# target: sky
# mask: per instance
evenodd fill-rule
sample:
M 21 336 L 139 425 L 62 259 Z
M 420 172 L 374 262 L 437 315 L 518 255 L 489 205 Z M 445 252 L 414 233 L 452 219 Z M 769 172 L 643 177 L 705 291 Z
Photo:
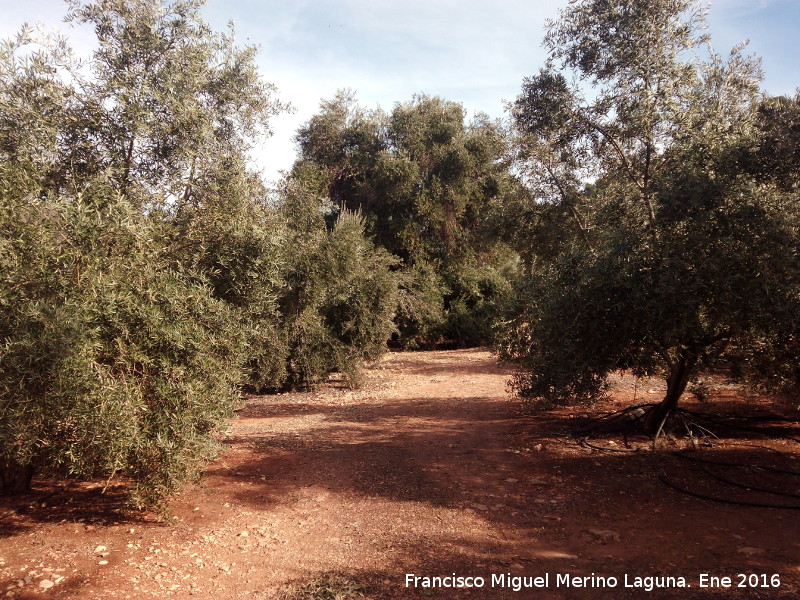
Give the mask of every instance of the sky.
M 255 44 L 261 49 L 257 60 L 264 79 L 276 85 L 280 100 L 291 103 L 295 111 L 272 119 L 272 136 L 256 146 L 253 157 L 269 182 L 291 167 L 295 157 L 294 132 L 318 110 L 321 99 L 331 99 L 338 89 L 353 89 L 362 107 L 391 109 L 396 102 L 409 101 L 416 92 L 462 102 L 470 116 L 480 111 L 494 118 L 504 117 L 504 101 L 514 100 L 525 76 L 535 74 L 544 63 L 545 53 L 541 45 L 547 19 L 556 18 L 565 0 L 209 0 L 202 12 L 215 31 L 225 29 L 229 20 L 234 22 L 238 44 Z M 762 87 L 771 95 L 792 94 L 800 85 L 800 0 L 712 0 L 707 19 L 715 50 L 724 56 L 736 44 L 749 39 L 748 54 L 760 55 L 765 75 Z M 41 22 L 47 30 L 56 28 L 68 35 L 78 53 L 87 56 L 91 48 L 91 30 L 74 28 L 61 22 L 67 7 L 62 0 L 0 0 L 0 37 L 12 36 L 24 22 Z

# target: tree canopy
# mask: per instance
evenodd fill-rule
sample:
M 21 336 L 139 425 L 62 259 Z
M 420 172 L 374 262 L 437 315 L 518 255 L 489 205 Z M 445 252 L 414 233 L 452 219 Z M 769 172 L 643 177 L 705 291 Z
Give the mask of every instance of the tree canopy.
M 319 213 L 303 222 L 278 206 L 248 161 L 247 152 L 283 107 L 254 65 L 254 48 L 236 46 L 232 33 L 214 33 L 200 18 L 200 1 L 101 0 L 74 4 L 67 18 L 94 26 L 98 46 L 88 62 L 78 62 L 62 37 L 36 43 L 29 28 L 0 47 L 0 452 L 0 477 L 4 491 L 23 491 L 35 472 L 77 476 L 126 477 L 137 506 L 154 506 L 200 471 L 247 387 L 257 390 L 315 385 L 336 369 L 355 385 L 364 360 L 378 357 L 390 332 L 398 295 L 392 258 L 365 237 L 361 219 L 346 212 L 328 226 Z M 300 202 L 304 194 L 293 192 L 287 195 Z
M 398 322 L 403 337 L 419 337 L 428 341 L 447 340 L 461 344 L 487 341 L 494 305 L 508 289 L 508 279 L 500 272 L 510 255 L 491 230 L 491 215 L 518 183 L 508 169 L 506 138 L 501 128 L 481 114 L 468 124 L 464 109 L 459 103 L 422 95 L 404 103 L 398 103 L 390 113 L 362 109 L 351 92 L 341 92 L 332 100 L 323 102 L 319 113 L 297 132 L 297 140 L 300 156 L 292 172 L 292 178 L 318 181 L 321 196 L 327 199 L 333 212 L 356 209 L 364 216 L 368 231 L 377 243 L 404 261 L 406 278 Z
M 764 386 L 800 388 L 800 260 L 799 97 L 769 98 L 759 92 L 760 66 L 740 46 L 724 57 L 712 51 L 699 5 L 689 0 L 576 0 L 547 29 L 548 61 L 509 106 L 509 127 L 478 114 L 469 120 L 461 103 L 419 94 L 387 111 L 363 109 L 350 91 L 328 99 L 296 135 L 300 157 L 278 190 L 269 190 L 249 161 L 248 152 L 268 132 L 271 118 L 286 108 L 255 67 L 255 48 L 237 46 L 233 30 L 215 32 L 201 19 L 200 0 L 98 0 L 72 3 L 67 19 L 93 26 L 98 46 L 83 63 L 60 36 L 37 41 L 29 28 L 0 45 L 0 482 L 4 491 L 23 491 L 36 471 L 61 476 L 127 477 L 137 506 L 156 506 L 200 470 L 245 391 L 314 387 L 337 370 L 351 386 L 359 384 L 363 362 L 379 357 L 393 333 L 406 347 L 481 344 L 494 339 L 501 356 L 520 367 L 512 385 L 522 396 L 543 404 L 591 401 L 605 392 L 609 373 L 619 369 L 665 377 L 667 394 L 648 414 L 645 426 L 656 431 L 676 408 L 689 381 L 704 369 L 720 368 Z
M 521 96 L 511 105 L 519 163 L 538 202 L 535 235 L 549 244 L 531 250 L 516 312 L 507 324 L 503 355 L 522 365 L 513 385 L 523 396 L 559 403 L 596 398 L 604 390 L 608 373 L 626 367 L 641 375 L 663 374 L 667 382 L 667 396 L 648 416 L 648 426 L 655 430 L 675 407 L 691 376 L 723 357 L 747 370 L 749 350 L 796 338 L 793 321 L 800 289 L 797 190 L 775 185 L 775 177 L 752 167 L 754 149 L 769 143 L 770 127 L 758 127 L 759 116 L 776 104 L 759 102 L 759 63 L 735 47 L 726 59 L 714 53 L 704 32 L 701 6 L 687 0 L 655 0 L 651 2 L 587 0 L 571 4 L 549 28 L 545 41 L 551 57 L 546 68 L 524 82 Z

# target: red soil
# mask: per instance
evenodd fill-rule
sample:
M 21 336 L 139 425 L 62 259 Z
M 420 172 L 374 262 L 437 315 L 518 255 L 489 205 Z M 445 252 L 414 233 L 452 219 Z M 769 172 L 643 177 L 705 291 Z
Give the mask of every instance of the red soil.
M 662 440 L 659 454 L 650 453 L 646 439 L 618 434 L 588 441 L 607 452 L 581 444 L 573 434 L 590 413 L 572 409 L 525 415 L 507 393 L 508 371 L 497 366 L 488 351 L 454 351 L 390 354 L 367 371 L 367 386 L 355 392 L 332 387 L 316 392 L 252 397 L 232 425 L 226 451 L 207 471 L 201 483 L 173 500 L 174 524 L 165 526 L 151 516 L 125 512 L 120 488 L 101 493 L 102 484 L 80 483 L 64 488 L 40 484 L 30 498 L 3 499 L 0 509 L 0 598 L 211 598 L 218 600 L 284 598 L 524 598 L 800 598 L 800 529 L 797 510 L 724 504 L 685 495 L 665 485 L 658 475 L 690 491 L 747 502 L 800 504 L 800 498 L 756 493 L 709 480 L 701 465 L 670 454 L 688 441 Z M 712 444 L 693 454 L 709 459 L 800 471 L 800 446 L 796 423 L 779 422 L 767 434 L 720 425 Z M 713 472 L 748 484 L 800 495 L 800 477 L 747 467 Z M 660 397 L 658 382 L 618 378 L 611 399 L 590 414 Z M 462 589 L 406 587 L 407 576 L 445 576 L 484 577 L 483 588 Z M 721 386 L 714 399 L 702 405 L 689 398 L 688 408 L 721 413 L 765 403 L 757 397 L 745 405 L 738 390 Z M 492 585 L 492 575 L 548 577 L 547 587 L 519 591 Z M 689 588 L 625 588 L 625 575 L 632 584 L 635 577 L 683 577 Z M 701 573 L 731 577 L 731 587 L 699 587 Z M 585 588 L 557 586 L 558 574 L 588 577 Z M 759 586 L 739 588 L 739 573 L 758 576 L 744 581 Z M 617 586 L 601 586 L 601 577 L 617 577 Z M 299 589 L 317 589 L 317 595 L 299 595 Z

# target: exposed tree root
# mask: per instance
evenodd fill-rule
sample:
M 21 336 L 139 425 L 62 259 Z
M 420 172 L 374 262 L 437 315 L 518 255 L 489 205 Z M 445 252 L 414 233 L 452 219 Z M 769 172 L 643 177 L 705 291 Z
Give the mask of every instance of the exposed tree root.
M 786 431 L 792 420 L 779 417 L 734 418 L 676 408 L 666 413 L 658 423 L 654 433 L 648 434 L 648 424 L 652 422 L 652 413 L 659 404 L 640 404 L 593 419 L 579 428 L 575 433 L 580 445 L 595 451 L 618 453 L 635 453 L 648 451 L 652 458 L 654 471 L 659 480 L 676 491 L 702 499 L 743 506 L 783 509 L 800 509 L 800 470 L 746 461 L 717 460 L 696 456 L 705 451 L 740 452 L 744 449 L 768 450 L 779 458 L 788 454 L 771 446 L 755 444 L 740 444 L 730 440 L 730 436 L 744 433 L 800 443 L 800 438 Z M 667 474 L 667 462 L 672 469 L 681 469 L 676 478 Z M 678 467 L 674 457 L 685 463 L 685 468 Z M 772 501 L 775 497 L 787 499 L 784 503 Z

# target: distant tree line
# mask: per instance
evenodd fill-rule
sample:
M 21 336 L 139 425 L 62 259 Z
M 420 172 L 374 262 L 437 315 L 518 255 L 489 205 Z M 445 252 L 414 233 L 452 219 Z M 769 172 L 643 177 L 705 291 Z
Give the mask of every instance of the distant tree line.
M 497 315 L 508 299 L 512 281 L 518 269 L 517 253 L 498 236 L 498 214 L 511 195 L 525 194 L 518 179 L 511 174 L 509 148 L 504 129 L 481 114 L 467 125 L 463 105 L 422 95 L 404 103 L 398 103 L 389 114 L 379 109 L 368 111 L 359 106 L 351 92 L 341 92 L 332 100 L 323 102 L 320 111 L 297 134 L 299 157 L 288 180 L 314 186 L 325 200 L 332 216 L 354 210 L 363 216 L 368 236 L 398 259 L 400 302 L 396 319 L 398 343 L 405 348 L 479 345 L 489 343 Z

